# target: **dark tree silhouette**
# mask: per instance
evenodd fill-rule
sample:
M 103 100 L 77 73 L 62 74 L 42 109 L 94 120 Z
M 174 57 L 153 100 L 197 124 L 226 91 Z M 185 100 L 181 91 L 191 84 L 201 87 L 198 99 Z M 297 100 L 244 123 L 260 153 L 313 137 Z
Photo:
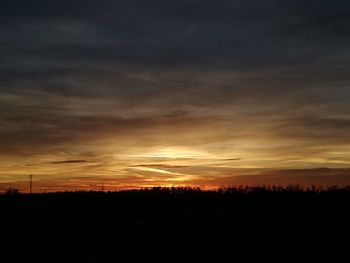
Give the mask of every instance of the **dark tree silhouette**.
M 7 189 L 6 189 L 4 193 L 4 194 L 9 195 L 19 194 L 19 190 L 15 188 L 11 188 L 11 187 Z
M 350 188 L 333 187 L 326 189 L 315 187 L 311 188 L 271 186 L 238 187 L 224 187 L 216 191 L 202 191 L 198 188 L 181 187 L 177 188 L 154 188 L 116 192 L 69 192 L 38 194 L 21 194 L 12 190 L 8 194 L 0 196 L 0 219 L 2 244 L 0 248 L 2 262 L 185 262 L 296 262 L 300 261 L 313 262 L 343 262 L 348 255 L 347 243 L 345 237 L 349 236 L 349 222 Z

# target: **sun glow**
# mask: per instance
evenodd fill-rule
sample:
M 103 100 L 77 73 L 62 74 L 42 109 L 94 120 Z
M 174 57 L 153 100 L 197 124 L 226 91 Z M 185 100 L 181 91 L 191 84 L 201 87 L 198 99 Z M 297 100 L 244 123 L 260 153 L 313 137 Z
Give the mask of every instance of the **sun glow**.
M 158 150 L 149 152 L 143 155 L 143 157 L 160 158 L 172 158 L 176 159 L 181 158 L 200 158 L 207 157 L 207 155 L 202 152 L 187 149 L 183 148 L 163 148 Z
M 148 167 L 133 167 L 133 169 L 142 171 L 151 172 L 159 173 L 164 174 L 172 174 L 172 173 L 166 170 L 154 168 Z

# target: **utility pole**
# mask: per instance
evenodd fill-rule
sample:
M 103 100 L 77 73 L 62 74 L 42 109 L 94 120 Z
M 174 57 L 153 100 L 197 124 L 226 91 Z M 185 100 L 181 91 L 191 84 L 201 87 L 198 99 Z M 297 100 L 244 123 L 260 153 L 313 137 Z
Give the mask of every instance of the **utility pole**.
M 32 179 L 33 175 L 31 173 L 29 176 L 30 183 L 29 181 L 30 194 L 32 194 Z

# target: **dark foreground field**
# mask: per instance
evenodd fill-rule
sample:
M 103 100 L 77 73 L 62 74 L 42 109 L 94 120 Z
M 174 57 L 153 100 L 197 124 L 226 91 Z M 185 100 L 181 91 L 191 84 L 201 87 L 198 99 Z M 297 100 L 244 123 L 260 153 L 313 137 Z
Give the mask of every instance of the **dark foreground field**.
M 322 192 L 316 191 L 301 191 L 281 189 L 267 190 L 262 188 L 206 192 L 190 189 L 158 189 L 107 193 L 101 192 L 85 192 L 23 195 L 19 194 L 0 195 L 1 231 L 0 262 L 201 262 L 321 262 L 350 262 L 350 214 L 350 189 L 335 189 Z

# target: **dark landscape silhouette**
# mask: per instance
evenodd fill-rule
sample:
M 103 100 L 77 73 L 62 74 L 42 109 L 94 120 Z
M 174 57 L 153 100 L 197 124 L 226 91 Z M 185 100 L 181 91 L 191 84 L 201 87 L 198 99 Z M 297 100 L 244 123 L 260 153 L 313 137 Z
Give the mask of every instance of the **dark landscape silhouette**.
M 332 187 L 325 189 L 314 187 L 304 189 L 298 186 L 274 187 L 247 187 L 225 188 L 214 191 L 203 191 L 198 188 L 155 188 L 114 192 L 69 192 L 22 194 L 13 189 L 0 196 L 2 257 L 17 262 L 124 262 L 296 262 L 301 260 L 307 262 L 317 262 L 322 259 L 328 262 L 347 262 L 339 260 L 348 257 L 350 187 Z

